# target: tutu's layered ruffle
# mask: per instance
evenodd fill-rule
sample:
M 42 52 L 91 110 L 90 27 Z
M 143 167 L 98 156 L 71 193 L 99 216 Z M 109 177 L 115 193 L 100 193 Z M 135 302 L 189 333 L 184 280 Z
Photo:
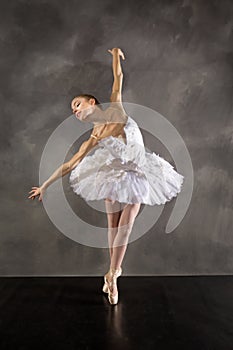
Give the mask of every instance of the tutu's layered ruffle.
M 87 201 L 94 200 L 98 200 L 108 198 L 114 201 L 118 201 L 122 203 L 141 203 L 151 205 L 158 205 L 163 204 L 169 201 L 179 193 L 184 179 L 184 176 L 175 171 L 173 166 L 163 158 L 153 152 L 147 152 L 142 142 L 130 142 L 129 136 L 127 144 L 115 137 L 110 136 L 99 141 L 98 147 L 94 150 L 93 154 L 90 154 L 83 158 L 76 168 L 72 170 L 69 180 L 71 186 L 74 192 L 82 197 Z

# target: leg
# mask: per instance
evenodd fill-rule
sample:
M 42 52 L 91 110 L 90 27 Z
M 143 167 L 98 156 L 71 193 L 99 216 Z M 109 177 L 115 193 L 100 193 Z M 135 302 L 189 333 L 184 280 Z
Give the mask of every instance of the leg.
M 114 239 L 112 249 L 113 249 L 112 253 L 111 264 L 109 272 L 105 276 L 107 283 L 107 287 L 104 291 L 108 290 L 108 296 L 110 303 L 117 303 L 118 299 L 118 292 L 116 280 L 124 257 L 127 247 L 128 240 L 136 217 L 139 211 L 141 203 L 131 204 L 126 205 L 122 211 L 118 224 L 118 229 Z
M 113 251 L 111 261 L 111 268 L 116 269 L 117 269 L 121 266 L 127 247 L 128 240 L 136 217 L 139 211 L 141 203 L 137 203 L 135 204 L 127 204 L 123 210 L 120 216 L 117 234 L 116 235 L 113 244 Z
M 125 254 L 129 237 L 136 217 L 139 211 L 141 203 L 133 204 L 129 204 L 124 207 L 121 212 L 119 208 L 118 214 L 120 215 L 115 216 L 114 223 L 113 222 L 114 213 L 113 202 L 106 200 L 106 206 L 108 214 L 108 219 L 110 231 L 114 227 L 114 235 L 110 234 L 111 239 L 110 239 L 111 259 L 111 263 L 109 272 L 104 276 L 105 282 L 103 289 L 104 292 L 108 292 L 108 299 L 111 304 L 116 304 L 118 301 L 118 292 L 116 280 L 121 273 L 121 264 Z M 117 202 L 117 206 L 121 203 Z M 117 223 L 118 227 L 115 227 Z
M 120 203 L 116 201 L 113 203 L 110 199 L 106 198 L 105 201 L 106 210 L 107 214 L 108 226 L 108 239 L 109 247 L 110 259 L 111 261 L 113 250 L 113 242 L 117 233 L 119 218 L 120 220 L 121 210 L 121 205 Z

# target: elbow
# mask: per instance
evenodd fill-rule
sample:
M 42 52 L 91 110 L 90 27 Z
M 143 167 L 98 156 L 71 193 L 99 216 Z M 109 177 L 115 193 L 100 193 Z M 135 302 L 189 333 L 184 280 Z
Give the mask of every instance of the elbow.
M 122 70 L 119 72 L 114 72 L 114 79 L 118 81 L 122 81 L 123 77 L 123 73 Z
M 123 77 L 123 72 L 121 70 L 120 72 L 116 74 L 116 77 L 120 79 Z
M 72 166 L 73 165 L 69 162 L 63 164 L 63 169 L 64 175 L 72 171 L 73 170 Z
M 65 173 L 69 173 L 70 172 L 74 169 L 75 169 L 75 167 L 79 164 L 80 160 L 75 161 L 77 162 L 69 162 L 65 163 L 65 167 L 64 169 Z

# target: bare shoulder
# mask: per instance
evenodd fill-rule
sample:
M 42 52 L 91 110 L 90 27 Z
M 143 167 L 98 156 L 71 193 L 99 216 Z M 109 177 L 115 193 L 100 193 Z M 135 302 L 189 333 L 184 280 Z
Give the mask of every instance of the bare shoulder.
M 126 122 L 128 117 L 128 116 L 121 102 L 114 102 L 114 103 L 110 103 L 110 105 L 105 111 L 106 115 L 106 119 L 110 122 Z

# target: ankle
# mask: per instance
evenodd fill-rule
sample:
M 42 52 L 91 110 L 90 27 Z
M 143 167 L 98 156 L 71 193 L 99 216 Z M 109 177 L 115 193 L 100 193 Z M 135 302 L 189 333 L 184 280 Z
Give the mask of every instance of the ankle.
M 110 270 L 113 271 L 119 271 L 121 268 L 121 266 L 116 266 L 118 267 L 114 266 L 110 266 Z
M 122 268 L 114 268 L 110 267 L 109 272 L 110 275 L 115 276 L 113 275 L 118 275 L 120 273 L 121 269 Z

